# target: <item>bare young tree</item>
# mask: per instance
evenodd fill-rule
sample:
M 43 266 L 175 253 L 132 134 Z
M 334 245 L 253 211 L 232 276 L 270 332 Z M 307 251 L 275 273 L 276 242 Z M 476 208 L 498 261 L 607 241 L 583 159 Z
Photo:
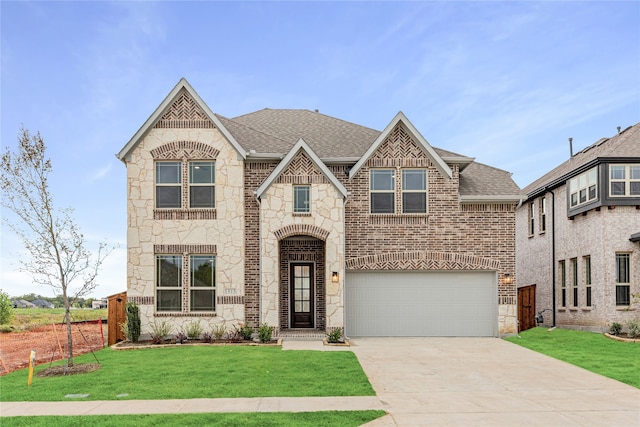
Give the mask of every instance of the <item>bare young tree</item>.
M 47 178 L 52 170 L 51 160 L 46 157 L 46 147 L 39 133 L 32 135 L 23 127 L 18 138 L 18 150 L 12 153 L 8 147 L 3 155 L 0 173 L 0 183 L 2 191 L 2 205 L 13 212 L 17 219 L 13 221 L 5 219 L 6 223 L 21 239 L 29 255 L 27 259 L 21 261 L 21 270 L 32 274 L 34 282 L 52 287 L 56 293 L 61 293 L 64 301 L 68 346 L 68 367 L 73 366 L 73 348 L 70 309 L 77 298 L 85 296 L 98 286 L 96 279 L 100 267 L 113 248 L 108 248 L 105 243 L 99 243 L 95 258 L 85 246 L 85 239 L 72 217 L 72 208 L 55 209 Z

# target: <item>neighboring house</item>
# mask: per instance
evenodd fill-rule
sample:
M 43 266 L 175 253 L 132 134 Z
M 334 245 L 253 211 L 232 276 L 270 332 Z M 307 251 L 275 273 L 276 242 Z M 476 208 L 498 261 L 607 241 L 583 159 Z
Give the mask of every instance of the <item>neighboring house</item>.
M 92 303 L 92 309 L 101 309 L 109 307 L 106 299 L 102 299 L 100 300 L 93 300 Z
M 14 308 L 36 308 L 36 305 L 28 301 L 24 300 L 15 300 L 11 302 L 13 303 Z
M 607 330 L 611 323 L 640 318 L 637 295 L 640 291 L 640 168 L 640 124 L 636 124 L 610 138 L 603 138 L 574 155 L 568 160 L 523 189 L 524 201 L 517 211 L 517 271 L 519 295 L 531 290 L 532 299 L 520 298 L 537 311 L 549 310 L 544 313 L 544 324 L 596 331 Z M 533 309 L 530 314 L 522 316 L 521 322 L 533 324 Z
M 118 155 L 127 167 L 128 226 L 127 300 L 139 304 L 143 334 L 156 319 L 168 321 L 176 332 L 186 323 L 199 319 L 209 324 L 224 322 L 229 326 L 242 322 L 274 325 L 281 333 L 320 332 L 343 326 L 348 336 L 495 336 L 516 332 L 515 237 L 515 208 L 521 196 L 509 173 L 477 162 L 472 158 L 432 147 L 401 112 L 381 132 L 308 110 L 262 110 L 230 119 L 213 113 L 184 78 L 180 81 Z
M 50 302 L 41 299 L 37 299 L 33 301 L 33 303 L 34 305 L 39 308 L 54 308 L 54 304 Z

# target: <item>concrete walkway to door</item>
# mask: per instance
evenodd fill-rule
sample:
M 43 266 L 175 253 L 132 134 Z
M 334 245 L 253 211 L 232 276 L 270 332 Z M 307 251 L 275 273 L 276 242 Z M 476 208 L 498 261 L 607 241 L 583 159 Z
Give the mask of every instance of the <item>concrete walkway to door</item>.
M 368 427 L 403 426 L 549 426 L 640 426 L 640 390 L 624 384 L 496 338 L 352 338 L 351 349 L 355 353 L 389 415 L 369 423 Z

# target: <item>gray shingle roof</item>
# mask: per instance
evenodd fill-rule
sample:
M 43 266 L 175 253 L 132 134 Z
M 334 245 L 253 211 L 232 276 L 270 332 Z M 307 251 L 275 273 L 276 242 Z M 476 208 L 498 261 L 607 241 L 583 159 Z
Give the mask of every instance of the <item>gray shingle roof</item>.
M 640 122 L 627 128 L 618 134 L 610 138 L 604 138 L 585 148 L 566 161 L 561 164 L 527 186 L 521 192 L 526 195 L 536 193 L 536 191 L 555 183 L 559 185 L 563 182 L 570 176 L 572 172 L 589 163 L 599 158 L 633 158 L 640 159 Z
M 245 150 L 253 150 L 257 153 L 264 153 L 285 155 L 301 137 L 319 157 L 324 159 L 339 158 L 360 158 L 382 132 L 316 112 L 308 110 L 276 109 L 265 109 L 230 119 L 219 115 L 215 115 L 236 139 Z M 477 196 L 518 195 L 520 191 L 508 172 L 479 163 L 473 162 L 460 175 L 460 194 Z M 433 147 L 440 157 L 464 157 L 459 154 Z

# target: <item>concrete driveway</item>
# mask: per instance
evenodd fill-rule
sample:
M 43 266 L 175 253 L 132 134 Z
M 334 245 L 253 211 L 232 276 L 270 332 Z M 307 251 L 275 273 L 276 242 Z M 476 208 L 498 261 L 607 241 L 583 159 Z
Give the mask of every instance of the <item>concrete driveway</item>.
M 640 426 L 640 390 L 496 338 L 352 338 L 351 346 L 389 415 L 370 423 L 369 427 L 399 426 Z

